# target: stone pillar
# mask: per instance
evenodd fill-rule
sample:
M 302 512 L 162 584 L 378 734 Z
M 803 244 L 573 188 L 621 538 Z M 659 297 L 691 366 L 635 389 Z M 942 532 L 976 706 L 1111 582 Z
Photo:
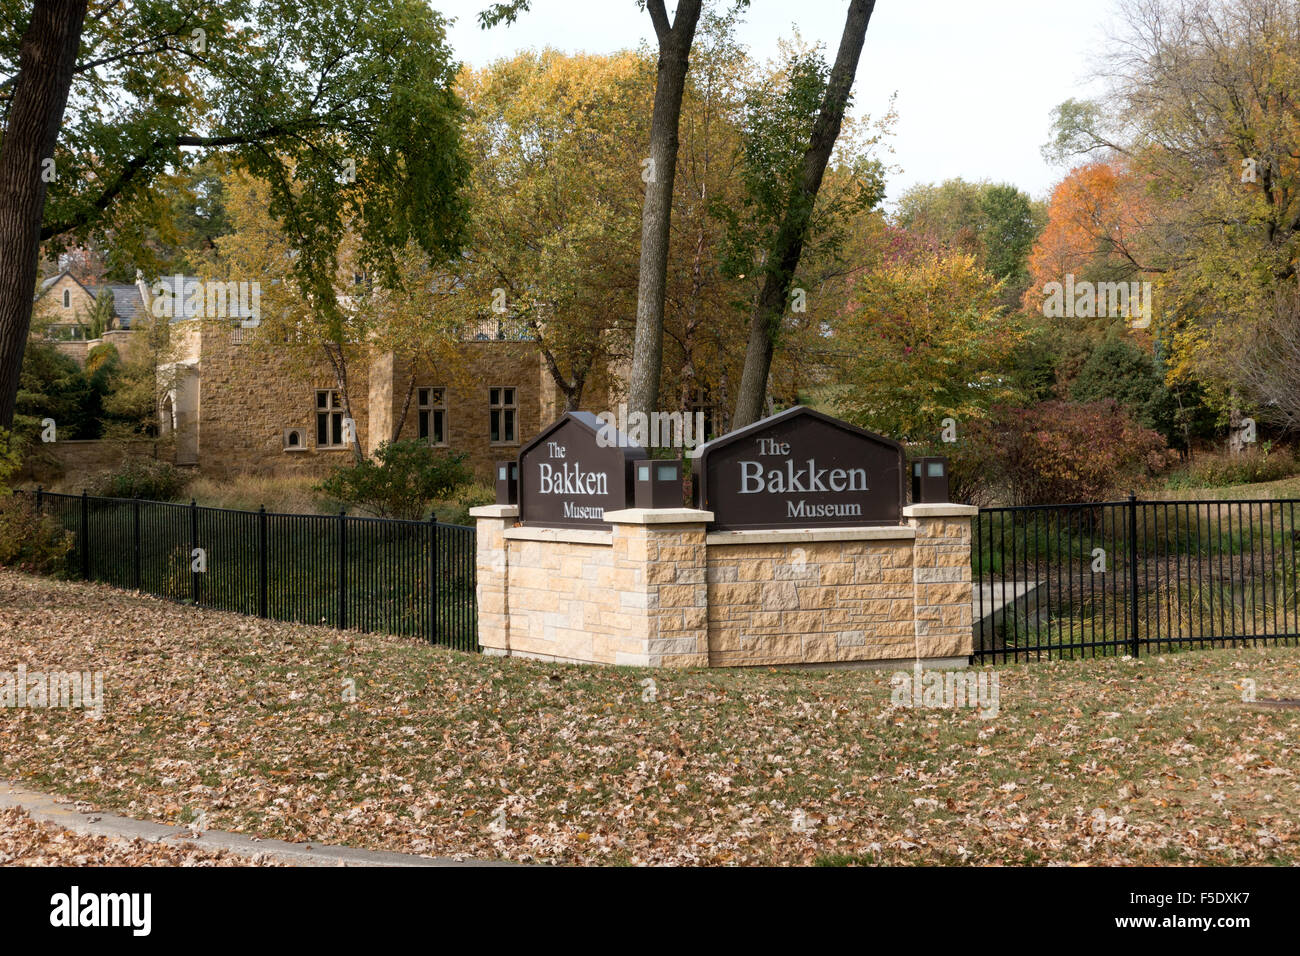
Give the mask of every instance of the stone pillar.
M 916 656 L 920 658 L 937 658 L 966 659 L 972 652 L 971 518 L 979 511 L 976 507 L 956 504 L 936 503 L 906 506 L 904 516 L 915 531 L 913 570 L 915 611 Z
M 476 586 L 478 641 L 484 654 L 503 656 L 509 654 L 508 577 L 508 555 L 505 531 L 514 525 L 519 515 L 519 508 L 515 505 L 490 505 L 470 509 L 470 515 L 476 519 Z
M 712 512 L 684 509 L 629 509 L 606 512 L 604 518 L 613 525 L 614 568 L 627 570 L 633 587 L 623 592 L 621 600 L 630 613 L 642 616 L 645 652 L 639 660 L 628 654 L 617 662 L 642 666 L 705 667 L 709 666 L 705 531 L 713 517 Z

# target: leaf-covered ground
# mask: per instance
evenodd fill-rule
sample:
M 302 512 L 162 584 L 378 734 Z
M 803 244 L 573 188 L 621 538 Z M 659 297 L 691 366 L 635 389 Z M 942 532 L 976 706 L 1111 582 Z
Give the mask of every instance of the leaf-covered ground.
M 285 839 L 421 853 L 557 863 L 706 864 L 795 863 L 1295 863 L 1300 855 L 1300 711 L 1244 704 L 1241 689 L 1251 679 L 1260 698 L 1300 698 L 1300 650 L 1286 647 L 1193 652 L 1137 661 L 1106 659 L 999 667 L 1001 710 L 994 720 L 968 710 L 894 708 L 888 672 L 736 670 L 673 672 L 569 666 L 467 655 L 400 639 L 278 623 L 186 607 L 107 588 L 0 572 L 0 670 L 104 670 L 105 702 L 102 718 L 68 710 L 0 708 L 0 776 L 142 819 L 184 824 L 204 813 L 203 826 Z
M 264 856 L 252 857 L 208 849 L 188 844 L 173 845 L 113 837 L 82 835 L 47 822 L 37 821 L 18 808 L 2 808 L 0 812 L 0 866 L 215 866 L 282 865 Z

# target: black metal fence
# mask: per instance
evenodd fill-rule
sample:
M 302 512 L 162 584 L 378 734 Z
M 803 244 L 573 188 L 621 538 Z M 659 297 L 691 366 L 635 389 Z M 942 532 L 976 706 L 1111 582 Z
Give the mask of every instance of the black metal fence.
M 153 501 L 69 495 L 28 491 L 41 511 L 55 516 L 75 535 L 69 571 L 82 577 L 202 606 L 281 620 L 414 636 L 462 650 L 477 650 L 475 582 L 476 529 L 427 521 L 241 511 Z
M 1300 638 L 1300 596 L 1297 592 L 1300 536 L 1296 523 L 1297 500 L 1222 501 L 1140 501 L 1131 496 L 1128 501 L 1058 506 L 985 508 L 978 513 L 972 529 L 974 659 L 993 662 L 1061 657 L 1156 653 L 1180 649 L 1295 642 Z

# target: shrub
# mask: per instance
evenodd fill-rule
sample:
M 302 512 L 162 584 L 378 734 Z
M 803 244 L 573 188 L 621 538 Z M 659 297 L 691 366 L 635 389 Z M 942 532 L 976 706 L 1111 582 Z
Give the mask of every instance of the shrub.
M 1088 403 L 1048 402 L 1029 408 L 996 408 L 990 419 L 972 424 L 968 429 L 969 446 L 959 459 L 964 468 L 981 470 L 986 487 L 992 487 L 1012 505 L 1071 503 L 1105 500 L 1129 488 L 1168 466 L 1169 453 L 1161 434 L 1136 424 L 1117 402 L 1107 401 Z
M 465 454 L 446 455 L 437 453 L 426 443 L 416 438 L 380 444 L 373 459 L 366 459 L 353 466 L 336 469 L 317 489 L 339 501 L 356 506 L 372 515 L 417 520 L 423 518 L 434 500 L 448 497 L 455 488 L 466 483 L 472 477 L 464 465 Z
M 172 501 L 180 499 L 188 481 L 188 476 L 167 462 L 151 458 L 134 458 L 128 460 L 116 470 L 104 472 L 92 480 L 88 489 L 92 495 L 119 498 L 133 498 L 163 501 Z
M 474 522 L 469 513 L 470 508 L 494 504 L 496 497 L 495 487 L 482 483 L 470 483 L 456 489 L 448 503 L 440 510 L 439 520 L 447 524 L 470 525 Z
M 20 438 L 8 430 L 0 428 L 0 495 L 8 496 L 10 492 L 9 482 L 20 469 L 22 462 L 23 443 Z
M 5 490 L 0 500 L 0 565 L 31 573 L 60 574 L 67 572 L 67 558 L 73 544 L 73 536 L 52 515 L 39 515 L 30 496 L 16 496 Z

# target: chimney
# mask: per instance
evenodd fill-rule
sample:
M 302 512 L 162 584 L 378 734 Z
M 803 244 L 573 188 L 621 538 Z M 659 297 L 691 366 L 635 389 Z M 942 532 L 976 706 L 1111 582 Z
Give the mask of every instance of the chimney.
M 145 283 L 144 276 L 141 270 L 137 268 L 135 275 L 135 285 L 141 296 L 144 306 L 145 313 L 152 314 L 152 307 L 150 291 L 148 285 Z

